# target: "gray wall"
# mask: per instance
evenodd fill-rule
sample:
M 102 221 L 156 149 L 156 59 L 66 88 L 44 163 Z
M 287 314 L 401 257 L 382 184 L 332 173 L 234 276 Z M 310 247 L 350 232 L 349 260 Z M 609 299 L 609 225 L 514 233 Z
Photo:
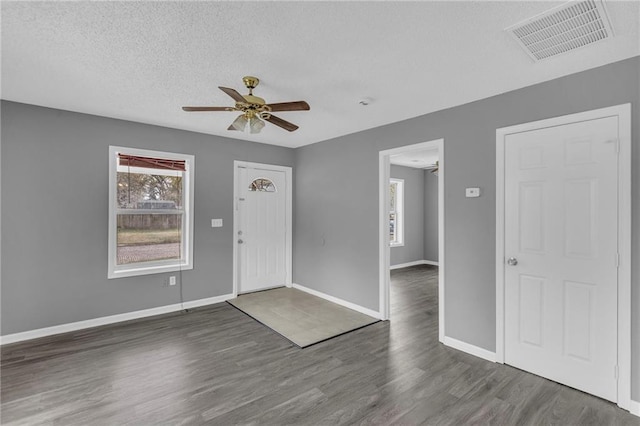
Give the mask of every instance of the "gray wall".
M 404 246 L 394 246 L 390 248 L 390 264 L 394 265 L 417 261 L 424 260 L 424 172 L 420 169 L 391 165 L 390 172 L 390 177 L 400 179 L 404 179 Z
M 56 110 L 2 101 L 2 249 L 2 335 L 170 304 L 179 302 L 179 287 L 162 287 L 168 273 L 107 280 L 108 191 L 108 146 L 113 145 L 195 154 L 195 188 L 194 269 L 183 272 L 184 299 L 188 301 L 232 293 L 233 159 L 293 166 L 294 153 L 291 149 Z M 223 218 L 224 228 L 210 228 L 210 218 Z
M 438 225 L 438 177 L 426 169 L 423 176 L 424 182 L 424 247 L 423 245 L 424 260 L 438 262 L 439 260 L 439 253 L 438 236 L 439 232 Z
M 630 59 L 449 109 L 296 149 L 294 257 L 294 282 L 374 310 L 378 309 L 378 154 L 381 150 L 443 138 L 445 155 L 445 210 L 446 256 L 457 261 L 445 265 L 446 287 L 446 335 L 491 351 L 495 350 L 495 139 L 497 128 L 630 102 L 633 109 L 633 234 L 632 238 L 633 360 L 633 397 L 640 400 L 640 295 L 640 195 L 638 188 L 640 173 L 639 106 L 640 56 Z M 473 199 L 463 197 L 466 186 L 480 186 L 483 196 Z M 318 191 L 318 181 L 327 191 Z
M 495 128 L 624 103 L 632 103 L 633 174 L 632 293 L 633 398 L 640 401 L 640 233 L 640 117 L 640 56 L 627 60 L 431 114 L 293 150 L 2 101 L 1 183 L 2 187 L 2 329 L 2 335 L 178 302 L 178 289 L 161 287 L 166 274 L 107 280 L 107 160 L 109 144 L 196 154 L 195 270 L 183 272 L 185 301 L 231 293 L 233 159 L 294 166 L 294 282 L 377 311 L 378 307 L 378 151 L 444 137 L 446 158 L 445 218 L 447 256 L 457 262 L 446 267 L 446 335 L 492 351 L 495 347 Z M 480 186 L 483 194 L 479 199 L 464 199 L 465 186 Z M 225 228 L 209 228 L 210 218 L 224 218 Z

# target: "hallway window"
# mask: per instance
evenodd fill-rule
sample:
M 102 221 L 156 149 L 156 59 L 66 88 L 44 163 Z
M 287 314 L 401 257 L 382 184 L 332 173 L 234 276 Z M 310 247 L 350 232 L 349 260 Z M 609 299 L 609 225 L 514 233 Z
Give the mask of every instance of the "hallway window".
M 392 178 L 390 181 L 390 200 L 389 221 L 390 243 L 391 246 L 404 246 L 404 225 L 403 227 L 404 217 L 403 213 L 404 207 L 404 180 Z

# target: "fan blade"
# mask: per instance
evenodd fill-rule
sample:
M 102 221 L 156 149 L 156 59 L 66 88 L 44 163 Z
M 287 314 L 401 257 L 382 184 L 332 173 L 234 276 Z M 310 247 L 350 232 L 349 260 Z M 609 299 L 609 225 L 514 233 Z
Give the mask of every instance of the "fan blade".
M 237 102 L 247 103 L 243 96 L 233 89 L 219 86 L 219 89 L 223 91 Z
M 201 107 L 189 106 L 185 106 L 181 108 L 183 109 L 183 110 L 188 112 L 207 111 L 233 111 L 233 107 Z
M 291 102 L 284 102 L 280 103 L 268 104 L 267 106 L 271 108 L 271 111 L 277 112 L 280 111 L 295 111 L 310 110 L 310 107 L 308 103 L 304 101 L 295 101 Z
M 297 130 L 299 127 L 296 125 L 280 118 L 272 115 L 270 117 L 265 119 L 265 120 L 290 132 Z

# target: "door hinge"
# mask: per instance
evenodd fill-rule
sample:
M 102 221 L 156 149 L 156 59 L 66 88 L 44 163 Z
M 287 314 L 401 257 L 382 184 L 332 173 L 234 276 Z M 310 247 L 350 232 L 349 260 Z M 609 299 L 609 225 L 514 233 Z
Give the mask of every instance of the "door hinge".
M 614 376 L 617 381 L 619 377 L 619 369 L 618 365 L 615 365 L 614 368 Z
M 618 253 L 616 253 L 616 258 L 615 260 L 616 268 L 619 268 L 620 264 L 620 254 Z

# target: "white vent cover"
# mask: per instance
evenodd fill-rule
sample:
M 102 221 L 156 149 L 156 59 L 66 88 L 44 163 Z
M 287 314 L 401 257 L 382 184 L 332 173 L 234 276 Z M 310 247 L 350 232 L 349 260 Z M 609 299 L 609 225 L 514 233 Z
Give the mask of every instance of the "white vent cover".
M 607 14 L 604 5 L 601 0 L 584 0 L 570 2 L 555 8 L 510 27 L 504 30 L 513 35 L 517 41 L 530 57 L 537 61 L 561 54 L 587 45 L 613 37 L 613 31 Z

